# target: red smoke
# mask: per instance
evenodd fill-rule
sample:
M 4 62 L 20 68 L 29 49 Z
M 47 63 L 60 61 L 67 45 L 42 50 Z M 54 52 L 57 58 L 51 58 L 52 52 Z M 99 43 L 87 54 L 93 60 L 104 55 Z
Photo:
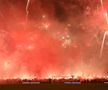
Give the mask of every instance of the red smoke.
M 10 78 L 8 79 L 17 78 L 24 79 L 24 78 L 28 79 L 35 78 L 46 78 L 63 76 L 67 76 L 71 77 L 71 75 L 74 75 L 75 77 L 80 76 L 91 78 L 91 77 L 96 76 L 100 77 L 106 75 L 108 69 L 107 65 L 108 63 L 107 58 L 107 42 L 105 45 L 104 55 L 102 59 L 102 60 L 99 61 L 99 54 L 103 33 L 106 29 L 107 25 L 102 14 L 100 3 L 96 0 L 96 2 L 94 2 L 90 0 L 68 0 L 70 1 L 64 0 L 50 0 L 30 0 L 28 7 L 26 11 L 27 0 L 0 0 L 0 79 L 5 79 Z M 105 7 L 107 9 L 106 4 Z M 28 10 L 28 14 L 27 16 L 27 12 Z

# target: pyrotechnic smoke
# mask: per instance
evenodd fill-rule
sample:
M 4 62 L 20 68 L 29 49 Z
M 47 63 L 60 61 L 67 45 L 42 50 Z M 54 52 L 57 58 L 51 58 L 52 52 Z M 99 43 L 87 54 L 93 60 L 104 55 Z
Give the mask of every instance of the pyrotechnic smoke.
M 97 76 L 100 77 L 108 75 L 108 63 L 107 59 L 108 49 L 107 44 L 108 46 L 108 39 L 106 34 L 108 27 L 107 20 L 108 22 L 107 11 L 107 7 L 108 1 L 92 0 L 0 0 L 0 79 L 14 78 L 18 78 L 22 79 L 26 78 L 29 79 L 37 77 L 38 78 L 46 78 L 63 76 L 67 76 L 71 77 L 72 75 L 76 77 L 78 76 L 89 77 Z M 101 51 L 99 50 L 101 45 Z M 102 37 L 104 33 L 104 38 Z M 100 55 L 101 57 L 101 62 L 100 59 Z

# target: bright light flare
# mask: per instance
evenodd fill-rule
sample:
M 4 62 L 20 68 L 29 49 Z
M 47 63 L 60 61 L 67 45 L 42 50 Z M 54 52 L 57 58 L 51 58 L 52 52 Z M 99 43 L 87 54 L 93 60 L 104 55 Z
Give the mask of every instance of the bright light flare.
M 24 72 L 20 73 L 16 78 L 18 78 L 22 80 L 25 79 L 31 80 L 35 78 L 36 78 L 36 77 L 28 73 Z

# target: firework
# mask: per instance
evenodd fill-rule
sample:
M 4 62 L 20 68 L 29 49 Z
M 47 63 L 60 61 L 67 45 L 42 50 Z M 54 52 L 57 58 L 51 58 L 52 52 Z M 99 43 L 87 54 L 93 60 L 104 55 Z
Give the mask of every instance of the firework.
M 108 33 L 108 30 L 105 31 L 103 36 L 102 41 L 101 40 L 97 38 L 97 34 L 102 32 L 104 25 L 103 21 L 105 21 L 105 24 L 107 27 L 108 23 L 108 15 L 106 11 L 105 10 L 103 0 L 97 2 L 101 2 L 101 6 L 102 7 L 99 7 L 99 11 L 93 8 L 97 8 L 97 4 L 94 4 L 92 1 L 88 0 L 74 0 L 75 2 L 76 3 L 65 1 L 67 0 L 58 0 L 56 3 L 56 0 L 0 0 L 0 79 L 17 79 L 15 78 L 24 79 L 28 79 L 41 78 L 46 79 L 44 78 L 50 79 L 48 78 L 55 79 L 62 79 L 60 78 L 68 79 L 72 78 L 79 79 L 79 77 L 86 79 L 91 79 L 96 77 L 100 77 L 100 78 L 105 75 L 105 73 L 107 66 L 105 66 L 104 61 L 105 60 L 100 60 L 103 62 L 98 62 L 98 59 L 95 57 L 99 57 L 99 53 L 100 53 L 100 58 L 102 58 L 103 54 L 103 50 L 106 48 L 104 44 L 106 40 L 106 37 Z M 101 48 L 97 49 L 98 46 L 100 42 L 102 42 L 101 44 Z M 100 14 L 100 9 L 101 8 L 102 14 L 102 18 Z M 97 51 L 99 50 L 101 51 L 99 52 Z M 94 5 L 94 7 L 91 6 Z M 105 20 L 102 19 L 104 18 Z M 100 35 L 99 38 L 101 37 Z M 95 37 L 96 39 L 93 38 Z M 106 61 L 108 64 L 107 60 Z
M 30 0 L 27 0 L 26 9 L 26 21 L 28 18 L 29 12 L 28 8 L 29 9 Z
M 100 60 L 101 58 L 103 53 L 104 45 L 106 37 L 107 33 L 108 34 L 107 30 L 104 34 L 101 46 L 100 53 Z
M 105 31 L 104 34 L 102 41 L 100 52 L 100 59 L 101 59 L 103 52 L 105 41 L 106 37 L 108 33 L 108 31 Z M 106 23 L 108 26 L 108 16 L 107 12 L 103 12 L 105 17 Z M 101 2 L 102 11 L 106 11 L 104 9 L 103 3 L 103 0 L 99 1 Z

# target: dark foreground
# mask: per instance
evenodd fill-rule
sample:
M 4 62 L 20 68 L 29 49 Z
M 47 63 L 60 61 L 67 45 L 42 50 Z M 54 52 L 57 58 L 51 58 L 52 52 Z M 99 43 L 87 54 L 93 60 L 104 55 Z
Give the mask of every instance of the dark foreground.
M 82 84 L 78 85 L 68 84 L 21 84 L 23 85 L 14 84 L 12 85 L 13 84 L 9 85 L 0 85 L 0 90 L 4 89 L 11 90 L 108 90 L 108 85 L 106 84 L 92 84 L 88 83 L 90 84 Z
M 7 80 L 3 81 L 5 80 L 0 80 L 0 90 L 4 89 L 11 90 L 108 90 L 108 80 L 104 79 L 95 79 L 90 81 L 88 80 L 79 80 L 75 79 L 77 80 L 70 79 L 66 80 L 67 79 L 56 80 L 48 79 L 40 80 L 34 79 L 36 80 L 23 80 L 18 79 L 14 80 Z

